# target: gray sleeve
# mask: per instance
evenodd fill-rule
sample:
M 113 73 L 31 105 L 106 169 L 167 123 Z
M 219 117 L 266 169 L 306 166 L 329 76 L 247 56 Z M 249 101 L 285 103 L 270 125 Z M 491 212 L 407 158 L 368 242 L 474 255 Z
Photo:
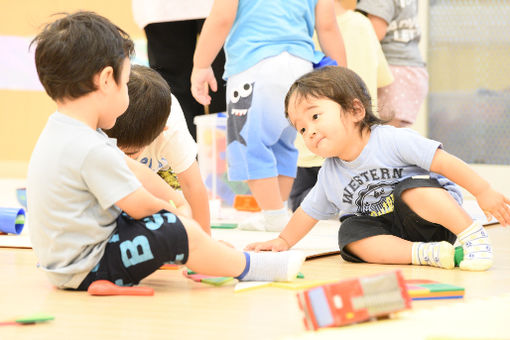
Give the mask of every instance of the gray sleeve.
M 107 209 L 113 205 L 118 201 L 133 192 L 142 185 L 128 167 L 123 154 L 117 147 L 111 145 L 103 144 L 92 148 L 84 160 L 81 171 L 83 179 L 89 190 L 96 198 L 103 209 Z
M 324 169 L 320 169 L 317 182 L 307 195 L 301 204 L 301 207 L 306 214 L 313 218 L 317 220 L 324 220 L 329 218 L 338 214 L 338 209 L 328 200 L 324 185 L 325 179 Z
M 379 17 L 385 20 L 389 24 L 393 19 L 395 15 L 395 5 L 393 0 L 360 0 L 356 6 L 356 10 Z
M 406 163 L 418 166 L 430 172 L 430 167 L 434 156 L 438 148 L 443 147 L 440 142 L 423 137 L 414 130 L 407 128 L 398 129 L 392 134 L 393 138 L 393 145 L 399 158 Z

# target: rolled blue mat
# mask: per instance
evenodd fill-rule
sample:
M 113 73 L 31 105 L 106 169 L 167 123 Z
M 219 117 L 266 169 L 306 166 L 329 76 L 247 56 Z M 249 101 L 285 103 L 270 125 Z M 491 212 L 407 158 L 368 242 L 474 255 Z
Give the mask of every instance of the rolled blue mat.
M 16 208 L 10 208 L 0 207 L 0 232 L 16 234 L 20 234 L 22 232 L 25 222 L 25 213 L 24 209 Z

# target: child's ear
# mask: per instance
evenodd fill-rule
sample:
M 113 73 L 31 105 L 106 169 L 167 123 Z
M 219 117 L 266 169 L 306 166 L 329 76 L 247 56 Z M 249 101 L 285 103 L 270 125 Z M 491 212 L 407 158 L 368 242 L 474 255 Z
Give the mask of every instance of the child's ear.
M 96 86 L 99 90 L 106 90 L 114 84 L 115 82 L 113 71 L 113 68 L 110 66 L 108 66 L 104 68 L 94 77 L 94 82 Z
M 356 122 L 358 122 L 362 121 L 365 117 L 366 112 L 365 108 L 363 104 L 359 99 L 355 98 L 353 101 L 352 107 L 353 115 L 354 117 Z

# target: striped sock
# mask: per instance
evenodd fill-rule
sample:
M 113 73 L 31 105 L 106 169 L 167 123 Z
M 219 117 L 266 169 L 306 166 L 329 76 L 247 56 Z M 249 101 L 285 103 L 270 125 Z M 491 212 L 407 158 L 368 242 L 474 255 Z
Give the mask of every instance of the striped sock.
M 490 268 L 493 263 L 493 256 L 491 244 L 487 232 L 479 222 L 475 221 L 466 229 L 458 235 L 458 242 L 462 245 L 464 252 L 463 261 L 460 262 L 459 266 L 462 270 L 477 271 L 484 271 Z
M 426 243 L 422 242 L 414 242 L 412 248 L 412 264 L 417 265 L 427 265 L 446 269 L 450 269 L 454 268 L 454 247 L 449 243 L 445 241 L 439 242 L 430 242 Z

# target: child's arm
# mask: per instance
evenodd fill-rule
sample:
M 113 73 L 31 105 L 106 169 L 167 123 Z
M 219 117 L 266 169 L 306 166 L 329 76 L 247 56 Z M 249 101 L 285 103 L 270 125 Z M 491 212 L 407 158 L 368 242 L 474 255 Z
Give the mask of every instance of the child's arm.
M 184 196 L 191 206 L 192 216 L 201 226 L 204 231 L 210 235 L 210 220 L 209 203 L 206 189 L 202 180 L 199 168 L 197 163 L 195 160 L 190 167 L 177 175 Z
M 140 219 L 158 212 L 163 209 L 171 212 L 177 215 L 180 215 L 180 211 L 174 207 L 171 203 L 158 198 L 153 195 L 142 186 L 130 194 L 115 203 L 115 205 L 134 219 Z
M 368 14 L 368 18 L 371 22 L 377 37 L 380 42 L 385 36 L 387 31 L 388 23 L 382 18 L 374 15 Z
M 495 217 L 502 225 L 506 226 L 510 224 L 510 209 L 508 206 L 510 200 L 506 197 L 492 188 L 488 182 L 481 177 L 470 167 L 465 162 L 441 149 L 438 149 L 435 154 L 431 166 L 430 171 L 440 174 L 448 178 L 468 191 L 476 198 L 480 207 L 488 218 L 490 218 L 489 214 Z
M 169 202 L 172 201 L 175 206 L 171 210 L 164 208 L 172 212 L 189 217 L 191 217 L 191 210 L 188 204 L 184 198 L 167 184 L 163 179 L 146 166 L 126 156 L 125 158 L 128 166 L 142 184 L 148 194 L 171 205 Z M 129 214 L 130 213 L 118 206 L 123 210 Z
M 316 224 L 319 221 L 307 215 L 300 206 L 293 215 L 287 225 L 277 238 L 275 239 L 264 242 L 258 242 L 247 245 L 245 250 L 250 250 L 259 251 L 263 250 L 278 251 L 282 251 L 290 249 L 293 246 L 307 234 Z
M 328 56 L 336 60 L 339 66 L 347 67 L 346 56 L 343 39 L 337 24 L 333 0 L 319 0 L 316 5 L 315 14 L 316 20 L 315 27 L 320 46 L 323 52 Z
M 205 21 L 195 51 L 193 61 L 194 64 L 191 76 L 191 90 L 194 97 L 197 101 L 203 105 L 210 105 L 211 98 L 208 93 L 209 86 L 216 93 L 217 85 L 211 65 L 223 45 L 234 22 L 236 16 L 238 4 L 238 0 L 215 0 L 212 7 L 211 12 Z

